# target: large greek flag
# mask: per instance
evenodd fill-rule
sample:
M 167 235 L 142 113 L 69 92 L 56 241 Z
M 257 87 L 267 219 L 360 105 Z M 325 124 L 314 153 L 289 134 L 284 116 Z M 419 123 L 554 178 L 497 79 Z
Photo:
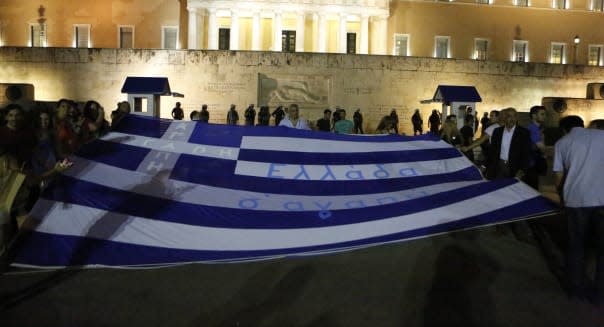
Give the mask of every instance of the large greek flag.
M 72 159 L 76 164 L 56 180 L 42 195 L 33 210 L 28 230 L 20 245 L 15 265 L 53 267 L 76 266 L 148 266 L 200 262 L 229 262 L 328 253 L 417 238 L 452 231 L 536 216 L 553 211 L 552 207 L 536 192 L 514 179 L 491 182 L 483 180 L 479 171 L 459 151 L 440 140 L 430 137 L 340 135 L 278 127 L 242 127 L 157 119 L 131 114 L 123 120 L 115 131 L 87 145 Z

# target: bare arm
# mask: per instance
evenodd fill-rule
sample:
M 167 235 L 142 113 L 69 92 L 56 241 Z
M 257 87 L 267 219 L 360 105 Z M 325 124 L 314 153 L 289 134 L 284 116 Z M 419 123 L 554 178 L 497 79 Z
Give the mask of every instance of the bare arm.
M 469 145 L 464 147 L 460 147 L 461 151 L 466 152 L 473 149 L 488 140 L 491 137 L 487 134 L 485 134 L 483 133 L 480 138 L 477 139 Z

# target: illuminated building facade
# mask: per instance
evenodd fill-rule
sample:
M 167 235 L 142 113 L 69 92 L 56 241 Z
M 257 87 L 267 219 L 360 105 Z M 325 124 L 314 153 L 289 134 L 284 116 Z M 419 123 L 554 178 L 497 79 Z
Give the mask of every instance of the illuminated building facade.
M 269 0 L 252 1 L 240 0 L 167 0 L 101 1 L 82 0 L 76 1 L 54 0 L 41 2 L 6 0 L 0 4 L 0 46 L 38 46 L 61 47 L 199 49 L 368 54 L 563 64 L 604 65 L 604 0 L 476 0 L 442 1 L 335 0 L 299 0 L 291 1 Z

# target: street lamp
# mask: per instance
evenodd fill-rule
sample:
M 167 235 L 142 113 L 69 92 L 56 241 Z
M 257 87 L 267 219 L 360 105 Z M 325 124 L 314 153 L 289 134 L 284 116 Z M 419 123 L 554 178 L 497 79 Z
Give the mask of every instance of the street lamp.
M 577 34 L 574 38 L 574 51 L 573 64 L 575 64 L 577 63 L 578 51 L 578 46 L 580 42 L 580 39 L 578 35 Z

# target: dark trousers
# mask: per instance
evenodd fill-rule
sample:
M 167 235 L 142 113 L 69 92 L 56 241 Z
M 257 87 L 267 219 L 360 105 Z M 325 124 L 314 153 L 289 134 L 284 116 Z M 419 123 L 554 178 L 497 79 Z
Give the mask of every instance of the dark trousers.
M 359 123 L 355 122 L 354 125 L 354 133 L 357 134 L 364 134 L 362 124 L 363 123 Z
M 604 206 L 602 207 L 578 208 L 566 208 L 568 222 L 569 244 L 567 255 L 567 272 L 569 291 L 572 296 L 587 298 L 593 296 L 596 303 L 604 304 Z M 597 238 L 596 247 L 596 269 L 594 283 L 592 284 L 586 272 L 585 245 L 587 239 L 590 231 L 594 232 Z

